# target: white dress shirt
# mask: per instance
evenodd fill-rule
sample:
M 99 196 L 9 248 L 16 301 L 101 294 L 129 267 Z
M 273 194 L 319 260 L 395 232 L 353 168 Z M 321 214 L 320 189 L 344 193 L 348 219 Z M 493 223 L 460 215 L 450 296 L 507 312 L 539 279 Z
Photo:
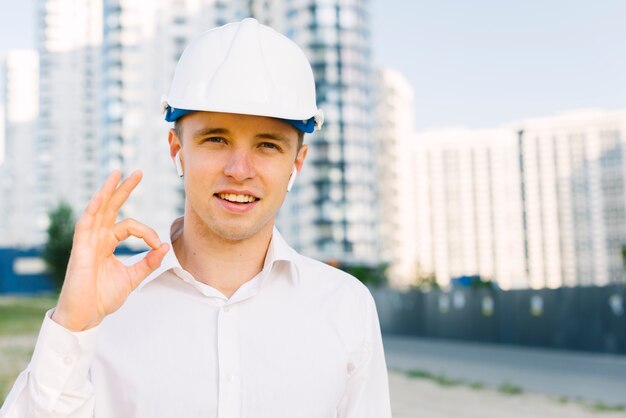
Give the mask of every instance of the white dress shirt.
M 82 332 L 72 332 L 50 320 L 50 312 L 46 315 L 31 362 L 18 378 L 0 413 L 1 417 L 86 417 L 109 418 L 151 417 L 260 418 L 391 418 L 387 373 L 376 307 L 368 289 L 352 276 L 294 252 L 275 228 L 262 271 L 239 288 L 229 299 L 212 287 L 197 281 L 183 269 L 171 248 L 160 267 L 131 294 L 124 305 L 95 328 Z M 183 231 L 181 218 L 172 223 L 172 241 Z M 129 263 L 136 262 L 140 255 L 130 258 Z

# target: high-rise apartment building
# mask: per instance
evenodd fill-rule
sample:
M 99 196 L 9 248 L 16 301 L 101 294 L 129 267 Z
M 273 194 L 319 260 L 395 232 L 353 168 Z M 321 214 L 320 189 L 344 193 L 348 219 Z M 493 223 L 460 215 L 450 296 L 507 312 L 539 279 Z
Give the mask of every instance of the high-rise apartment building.
M 35 157 L 36 122 L 38 114 L 38 100 L 39 58 L 36 50 L 23 49 L 8 51 L 2 66 L 4 92 L 3 93 L 4 102 L 2 118 L 4 122 L 1 133 L 4 138 L 3 161 L 0 165 L 0 192 L 2 197 L 0 204 L 0 246 L 26 246 L 37 243 L 37 227 L 34 208 L 35 172 Z
M 621 251 L 626 242 L 626 111 L 610 111 L 592 110 L 566 113 L 552 117 L 531 119 L 510 125 L 510 129 L 518 136 L 519 166 L 522 181 L 523 215 L 525 230 L 526 264 L 529 286 L 534 288 L 585 285 L 602 285 L 624 281 L 624 266 Z
M 414 155 L 417 209 L 417 258 L 423 271 L 435 272 L 441 284 L 446 284 L 451 277 L 476 274 L 493 279 L 503 288 L 529 287 L 534 288 L 605 284 L 625 282 L 622 249 L 626 244 L 626 111 L 591 110 L 566 113 L 550 117 L 522 120 L 491 131 L 455 130 L 427 132 L 417 135 Z
M 4 100 L 0 100 L 0 196 L 10 196 L 11 188 L 11 183 L 8 179 L 6 162 L 5 157 L 5 108 L 3 104 Z M 2 237 L 8 236 L 8 222 L 4 221 L 6 219 L 11 215 L 11 210 L 13 205 L 10 199 L 5 198 L 5 199 L 0 200 L 0 247 L 12 245 L 9 241 Z
M 514 132 L 503 130 L 483 130 L 453 129 L 420 133 L 415 136 L 413 156 L 415 187 L 415 214 L 416 228 L 414 232 L 417 248 L 418 271 L 422 275 L 435 274 L 439 284 L 447 286 L 452 278 L 467 275 L 479 275 L 484 279 L 495 280 L 499 286 L 505 289 L 526 287 L 526 275 L 524 269 L 524 250 L 520 180 L 518 171 L 517 138 Z
M 417 263 L 416 255 L 415 218 L 415 167 L 411 157 L 412 141 L 414 137 L 414 123 L 415 113 L 413 88 L 402 74 L 392 69 L 377 70 L 375 83 L 376 123 L 375 137 L 377 141 L 375 151 L 378 161 L 378 222 L 380 241 L 380 252 L 382 261 L 389 264 L 387 274 L 392 284 L 397 287 L 404 287 L 412 283 L 415 279 Z
M 44 233 L 48 220 L 47 213 L 62 200 L 68 202 L 79 214 L 100 184 L 99 144 L 100 108 L 100 82 L 102 31 L 102 0 L 39 0 L 37 4 L 38 22 L 37 40 L 40 57 L 40 89 L 39 96 L 40 110 L 35 148 L 35 221 L 39 230 L 35 240 L 40 243 L 46 239 Z
M 274 4 L 281 3 L 284 11 L 283 24 L 277 27 L 302 47 L 311 62 L 316 82 L 318 106 L 324 111 L 325 119 L 323 130 L 308 137 L 309 153 L 305 166 L 280 213 L 279 224 L 287 239 L 304 254 L 324 260 L 332 259 L 355 263 L 376 264 L 380 261 L 377 222 L 377 176 L 374 133 L 373 82 L 371 51 L 369 2 L 362 0 L 333 1 L 329 0 L 293 0 L 288 2 L 264 2 Z
M 0 168 L 5 160 L 5 111 L 4 100 L 0 98 Z M 0 73 L 0 78 L 4 75 L 1 71 Z

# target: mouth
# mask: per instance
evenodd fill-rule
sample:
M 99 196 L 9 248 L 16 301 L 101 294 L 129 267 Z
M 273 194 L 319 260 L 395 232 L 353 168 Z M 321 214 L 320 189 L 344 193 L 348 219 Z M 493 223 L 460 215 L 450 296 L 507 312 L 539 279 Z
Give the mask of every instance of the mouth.
M 244 204 L 248 204 L 256 202 L 261 199 L 254 196 L 245 194 L 221 193 L 217 193 L 213 194 L 218 198 L 231 203 Z

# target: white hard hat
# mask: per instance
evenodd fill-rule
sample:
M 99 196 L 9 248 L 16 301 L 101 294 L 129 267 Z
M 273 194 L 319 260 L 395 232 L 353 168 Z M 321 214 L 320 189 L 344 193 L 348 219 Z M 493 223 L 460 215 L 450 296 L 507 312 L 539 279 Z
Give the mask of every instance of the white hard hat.
M 268 26 L 262 25 L 252 18 L 247 18 L 239 22 L 230 24 L 204 32 L 187 46 L 176 67 L 169 95 L 163 99 L 162 104 L 166 120 L 172 122 L 185 114 L 197 111 L 210 111 L 265 116 L 283 119 L 305 132 L 312 132 L 315 128 L 320 129 L 323 123 L 323 114 L 316 106 L 315 84 L 311 67 L 303 51 L 292 41 Z

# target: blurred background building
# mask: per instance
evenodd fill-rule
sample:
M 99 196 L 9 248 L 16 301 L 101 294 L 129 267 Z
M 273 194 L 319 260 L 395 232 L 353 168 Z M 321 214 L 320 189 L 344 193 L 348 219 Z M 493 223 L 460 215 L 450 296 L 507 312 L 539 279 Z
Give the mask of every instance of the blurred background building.
M 586 285 L 602 285 L 624 282 L 624 261 L 621 248 L 626 244 L 626 166 L 625 162 L 626 128 L 626 111 L 591 110 L 566 113 L 551 117 L 532 119 L 513 124 L 510 129 L 518 136 L 519 169 L 521 177 L 526 268 L 529 286 L 535 288 Z
M 39 90 L 39 56 L 35 50 L 11 50 L 6 56 L 2 65 L 4 91 L 2 95 L 4 99 L 4 106 L 1 107 L 2 133 L 4 138 L 4 160 L 0 168 L 0 246 L 24 247 L 33 245 L 41 242 L 37 236 L 38 228 L 34 221 L 36 202 L 36 163 L 33 157 L 35 150 L 36 127 L 38 112 Z
M 71 0 L 39 0 L 37 4 L 37 47 L 40 59 L 39 76 L 39 115 L 36 134 L 34 138 L 35 160 L 35 186 L 32 190 L 34 201 L 34 215 L 29 223 L 33 223 L 36 229 L 32 239 L 36 243 L 43 243 L 48 220 L 47 215 L 62 200 L 70 204 L 78 214 L 83 210 L 92 194 L 99 188 L 102 168 L 100 161 L 101 150 L 100 137 L 101 93 L 102 0 L 87 0 L 79 2 Z
M 482 278 L 497 281 L 498 285 L 506 289 L 526 286 L 526 276 L 524 271 L 523 230 L 521 211 L 521 201 L 516 136 L 514 132 L 500 129 L 486 130 L 448 129 L 420 133 L 415 136 L 411 156 L 414 168 L 416 210 L 414 214 L 417 226 L 414 234 L 417 248 L 415 253 L 419 276 L 427 276 L 434 273 L 440 285 L 447 286 L 452 278 L 463 276 L 478 275 Z
M 379 262 L 379 243 L 377 227 L 377 177 L 373 109 L 373 79 L 371 49 L 371 27 L 368 0 L 341 1 L 297 0 L 271 3 L 276 6 L 281 3 L 285 21 L 280 29 L 303 48 L 311 63 L 316 81 L 318 106 L 325 112 L 324 129 L 308 138 L 309 152 L 306 164 L 279 217 L 279 225 L 291 244 L 302 253 L 324 260 L 338 260 L 344 263 L 361 263 L 374 265 Z
M 626 112 L 591 110 L 515 122 L 494 130 L 451 129 L 418 133 L 412 144 L 416 200 L 415 213 L 418 275 L 434 273 L 440 285 L 447 285 L 452 278 L 471 275 L 494 281 L 503 289 L 530 287 L 534 288 L 588 285 L 604 285 L 624 282 L 624 262 L 622 250 L 626 242 L 626 165 L 624 159 Z
M 375 134 L 378 171 L 378 210 L 377 217 L 380 241 L 381 261 L 388 264 L 387 274 L 393 284 L 400 287 L 405 287 L 411 283 L 417 273 L 416 247 L 417 239 L 416 231 L 417 197 L 414 192 L 417 168 L 411 158 L 410 150 L 414 139 L 414 95 L 412 87 L 403 75 L 394 69 L 378 69 L 375 82 L 376 126 Z

